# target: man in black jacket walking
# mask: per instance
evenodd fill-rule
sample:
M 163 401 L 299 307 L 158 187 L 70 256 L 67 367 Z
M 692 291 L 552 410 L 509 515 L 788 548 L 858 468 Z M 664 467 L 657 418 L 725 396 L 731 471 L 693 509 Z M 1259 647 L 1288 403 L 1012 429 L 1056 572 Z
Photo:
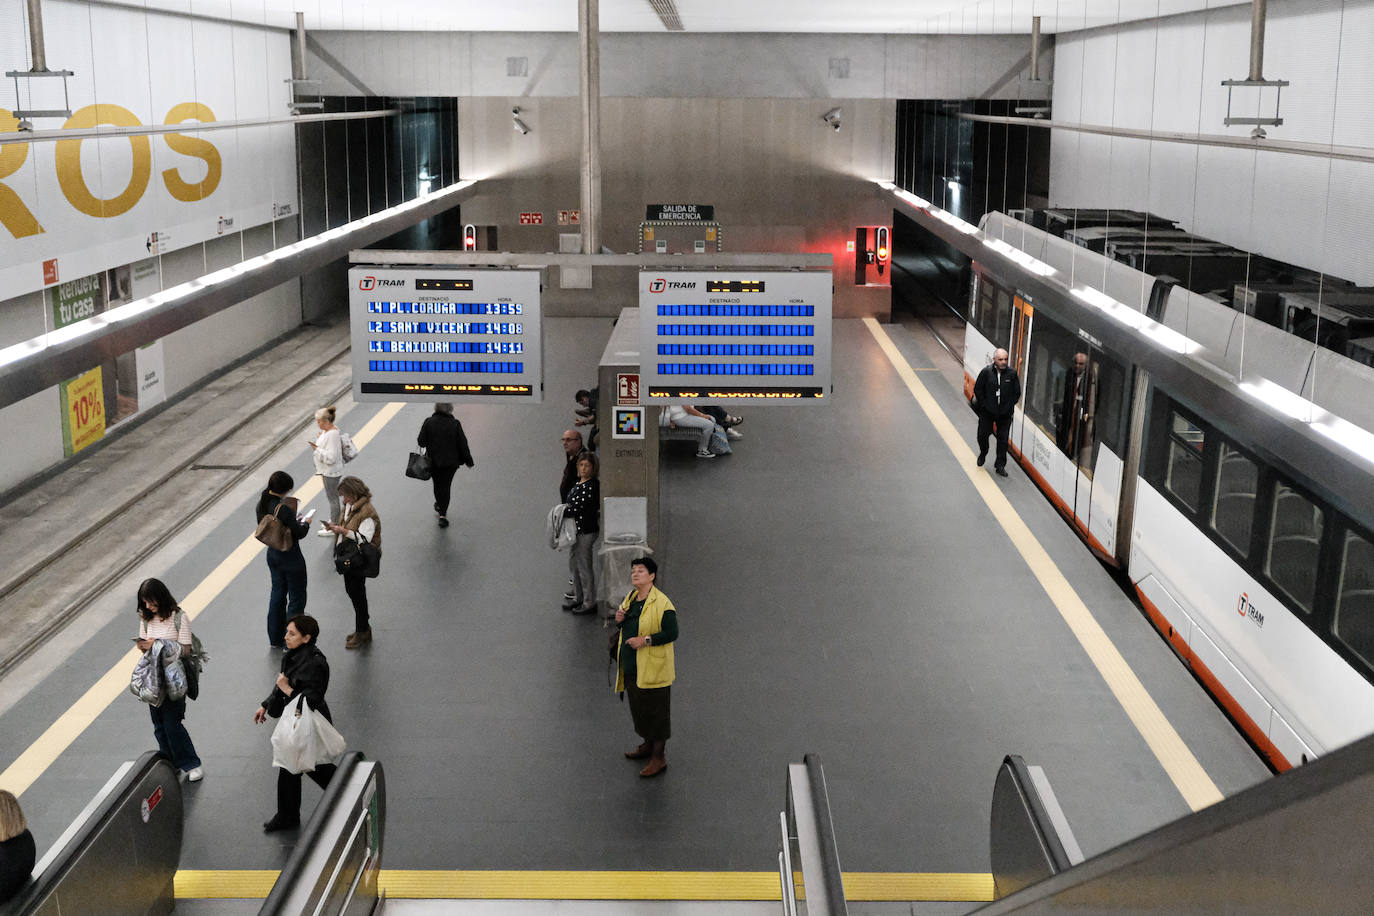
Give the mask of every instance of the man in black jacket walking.
M 418 445 L 426 449 L 432 468 L 432 482 L 435 501 L 434 506 L 440 527 L 448 527 L 446 515 L 450 502 L 452 480 L 459 466 L 474 467 L 474 462 L 461 424 L 453 415 L 453 405 L 449 403 L 436 403 L 433 414 L 425 420 L 417 438 Z
M 979 446 L 978 465 L 983 467 L 987 455 L 989 434 L 996 436 L 995 471 L 1000 477 L 1008 476 L 1005 466 L 1009 433 L 1015 404 L 1019 401 L 1022 391 L 1018 374 L 1008 366 L 1008 351 L 1000 348 L 995 351 L 992 364 L 981 371 L 974 385 L 973 404 L 979 416 L 977 435 Z

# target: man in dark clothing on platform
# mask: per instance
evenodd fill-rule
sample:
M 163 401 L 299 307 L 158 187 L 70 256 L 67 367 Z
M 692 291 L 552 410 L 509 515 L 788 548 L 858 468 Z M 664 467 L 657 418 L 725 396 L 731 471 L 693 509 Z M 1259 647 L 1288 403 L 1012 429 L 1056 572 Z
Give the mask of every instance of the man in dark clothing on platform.
M 1022 391 L 1018 374 L 1008 366 L 1008 351 L 998 348 L 994 354 L 993 363 L 982 370 L 974 384 L 973 403 L 979 418 L 977 432 L 979 451 L 977 465 L 983 466 L 987 457 L 989 435 L 994 434 L 996 439 L 995 470 L 999 476 L 1008 477 L 1005 467 L 1008 441 L 1014 406 L 1019 401 Z
M 431 464 L 433 492 L 435 499 L 434 508 L 439 517 L 438 521 L 439 527 L 448 527 L 447 511 L 450 503 L 452 481 L 459 466 L 474 467 L 474 462 L 461 424 L 453 415 L 453 405 L 449 403 L 436 403 L 433 414 L 423 422 L 417 438 L 419 446 L 426 449 Z
M 575 430 L 567 429 L 562 434 L 562 445 L 564 449 L 566 460 L 559 488 L 559 503 L 567 503 L 570 490 L 578 482 L 577 467 L 578 456 L 583 452 L 583 441 L 581 433 Z M 572 578 L 568 583 L 568 589 L 563 596 L 565 601 L 572 601 L 575 597 Z

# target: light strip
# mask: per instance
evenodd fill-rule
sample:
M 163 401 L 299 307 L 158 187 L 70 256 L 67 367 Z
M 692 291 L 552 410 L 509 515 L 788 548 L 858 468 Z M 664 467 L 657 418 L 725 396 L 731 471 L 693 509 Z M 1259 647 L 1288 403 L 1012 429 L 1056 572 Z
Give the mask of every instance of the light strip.
M 1253 381 L 1242 381 L 1238 387 L 1248 395 L 1292 418 L 1310 424 L 1314 419 L 1314 411 L 1319 410 L 1311 401 L 1267 379 L 1260 378 Z
M 177 301 L 200 289 L 236 280 L 241 276 L 267 267 L 276 261 L 303 252 L 320 244 L 425 205 L 438 198 L 465 190 L 477 182 L 471 178 L 417 197 L 413 199 L 292 244 L 281 247 L 203 276 L 22 342 L 0 349 L 0 369 L 47 349 L 102 332 L 111 325 L 129 320 L 150 310 Z
M 1046 263 L 1000 239 L 994 238 L 990 239 L 984 238 L 984 245 L 1004 255 L 1026 269 L 1040 276 L 1049 276 L 1059 273 L 1056 269 Z

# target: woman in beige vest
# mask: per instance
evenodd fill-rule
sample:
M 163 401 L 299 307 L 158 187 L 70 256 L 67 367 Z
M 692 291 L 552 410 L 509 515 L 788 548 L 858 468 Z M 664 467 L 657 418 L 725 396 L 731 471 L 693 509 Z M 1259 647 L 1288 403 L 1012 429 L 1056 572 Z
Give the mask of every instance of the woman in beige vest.
M 359 542 L 368 541 L 380 550 L 381 544 L 381 519 L 372 504 L 370 490 L 358 477 L 346 476 L 339 483 L 339 493 L 343 506 L 342 524 L 329 524 L 325 527 L 336 535 L 336 546 L 339 538 L 347 537 Z M 372 641 L 365 575 L 359 572 L 344 574 L 345 589 L 353 605 L 355 616 L 355 630 L 345 639 L 346 649 L 356 649 Z

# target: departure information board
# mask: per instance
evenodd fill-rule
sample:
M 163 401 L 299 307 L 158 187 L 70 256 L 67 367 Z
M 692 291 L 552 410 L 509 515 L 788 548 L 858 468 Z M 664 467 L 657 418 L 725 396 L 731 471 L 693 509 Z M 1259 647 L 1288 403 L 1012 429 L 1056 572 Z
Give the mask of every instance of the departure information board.
M 710 401 L 769 401 L 821 399 L 830 389 L 833 274 L 828 270 L 808 271 L 702 272 L 645 271 L 640 274 L 641 391 L 644 403 L 692 403 Z
M 540 307 L 540 275 L 538 271 L 437 268 L 372 268 L 363 266 L 349 270 L 351 334 L 353 361 L 353 393 L 356 401 L 531 401 L 542 402 L 542 315 Z

